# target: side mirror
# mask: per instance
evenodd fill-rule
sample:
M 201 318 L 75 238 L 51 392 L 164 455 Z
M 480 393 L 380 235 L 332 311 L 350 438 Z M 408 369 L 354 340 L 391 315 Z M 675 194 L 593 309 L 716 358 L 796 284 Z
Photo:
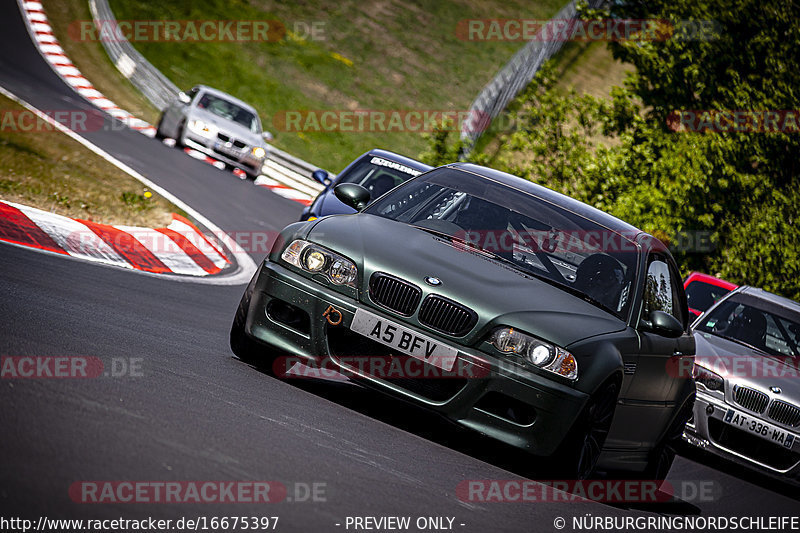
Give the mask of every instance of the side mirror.
M 262 138 L 267 142 L 271 142 L 274 138 L 273 134 L 271 132 L 265 131 L 262 134 Z
M 649 320 L 641 320 L 640 326 L 658 335 L 670 338 L 675 338 L 680 337 L 683 333 L 683 328 L 680 322 L 673 316 L 663 311 L 657 310 L 650 311 Z
M 371 196 L 370 192 L 365 188 L 360 185 L 352 183 L 343 183 L 338 185 L 334 189 L 334 193 L 337 198 L 345 204 L 359 211 L 361 210 L 369 203 Z
M 180 102 L 184 104 L 188 104 L 191 102 L 191 98 L 185 93 L 182 91 L 178 94 L 178 98 Z
M 328 177 L 329 176 L 328 172 L 322 169 L 317 169 L 312 172 L 312 178 L 324 185 L 328 185 L 330 181 Z

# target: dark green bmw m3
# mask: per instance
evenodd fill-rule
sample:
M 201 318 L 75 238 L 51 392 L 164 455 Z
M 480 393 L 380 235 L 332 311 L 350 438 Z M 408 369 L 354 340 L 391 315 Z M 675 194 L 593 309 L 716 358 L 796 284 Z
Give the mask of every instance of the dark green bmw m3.
M 553 457 L 564 473 L 585 479 L 597 470 L 662 479 L 669 469 L 685 423 L 691 413 L 695 390 L 691 375 L 694 345 L 683 286 L 672 255 L 661 241 L 617 219 L 570 198 L 517 177 L 475 165 L 458 163 L 438 168 L 410 180 L 370 203 L 368 191 L 350 183 L 336 187 L 337 198 L 362 211 L 352 215 L 336 215 L 286 226 L 244 293 L 231 330 L 231 348 L 242 360 L 274 360 L 287 357 L 313 365 L 331 365 L 360 383 L 426 407 L 455 422 L 538 456 Z

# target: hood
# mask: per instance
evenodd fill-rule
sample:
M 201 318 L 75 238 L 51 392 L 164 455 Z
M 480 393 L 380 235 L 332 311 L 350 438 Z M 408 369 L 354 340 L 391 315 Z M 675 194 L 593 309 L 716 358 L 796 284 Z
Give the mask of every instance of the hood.
M 731 384 L 747 385 L 767 392 L 772 387 L 779 387 L 782 391 L 776 398 L 800 405 L 800 360 L 789 356 L 783 357 L 769 355 L 733 341 L 705 332 L 694 332 L 696 344 L 696 361 L 719 374 Z
M 251 131 L 247 128 L 231 120 L 227 120 L 203 109 L 195 107 L 191 111 L 187 120 L 199 119 L 205 122 L 213 124 L 222 132 L 247 143 L 251 146 L 265 146 L 262 137 L 258 134 Z
M 462 341 L 466 344 L 475 341 L 475 336 L 485 335 L 490 328 L 497 325 L 510 325 L 564 347 L 585 338 L 625 329 L 626 325 L 622 320 L 557 287 L 478 254 L 453 245 L 448 241 L 402 223 L 367 214 L 335 216 L 323 219 L 310 232 L 309 239 L 345 255 L 355 261 L 361 274 L 361 299 L 366 302 L 369 278 L 376 270 L 392 274 L 418 286 L 425 296 L 432 293 L 439 294 L 472 308 L 479 316 L 477 327 Z M 438 277 L 442 283 L 435 287 L 426 284 L 425 277 Z

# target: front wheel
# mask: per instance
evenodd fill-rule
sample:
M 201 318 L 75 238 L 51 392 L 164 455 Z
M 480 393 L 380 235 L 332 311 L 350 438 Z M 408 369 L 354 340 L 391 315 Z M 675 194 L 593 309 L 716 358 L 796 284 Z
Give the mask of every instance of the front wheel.
M 562 470 L 566 477 L 581 480 L 590 478 L 594 473 L 613 420 L 619 389 L 617 382 L 611 382 L 605 384 L 590 398 L 572 429 L 567 436 L 564 443 L 556 454 L 557 464 L 563 465 Z
M 680 444 L 684 428 L 692 413 L 694 406 L 694 398 L 692 398 L 684 404 L 678 413 L 659 444 L 651 451 L 648 463 L 642 475 L 644 479 L 659 481 L 665 480 L 669 472 L 676 455 L 676 450 Z
M 156 128 L 155 137 L 156 139 L 161 140 L 165 139 L 166 137 L 165 133 L 163 132 L 163 128 L 165 117 L 165 113 L 162 113 L 159 120 Z
M 175 141 L 176 146 L 180 148 L 184 148 L 186 146 L 185 141 L 184 135 L 186 126 L 185 121 L 182 121 L 179 125 L 177 129 L 177 133 Z
M 259 177 L 260 173 L 260 169 L 256 170 L 246 166 L 242 166 L 240 169 L 245 175 L 246 179 L 254 181 Z M 238 168 L 237 166 L 233 169 Z
M 231 328 L 229 341 L 231 349 L 236 356 L 244 362 L 253 363 L 259 359 L 259 347 L 256 342 L 249 338 L 245 331 L 245 324 L 257 274 L 251 281 L 241 299 L 235 315 L 233 323 Z

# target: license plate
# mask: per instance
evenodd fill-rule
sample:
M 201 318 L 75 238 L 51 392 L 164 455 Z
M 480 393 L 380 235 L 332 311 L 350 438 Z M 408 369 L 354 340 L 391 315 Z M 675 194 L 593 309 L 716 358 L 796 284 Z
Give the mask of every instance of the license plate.
M 375 341 L 446 371 L 451 371 L 457 358 L 458 350 L 431 338 L 417 333 L 405 327 L 361 309 L 357 309 L 352 322 L 350 329 Z
M 239 152 L 239 150 L 231 146 L 227 146 L 223 143 L 216 141 L 214 144 L 215 150 L 225 153 L 229 155 L 237 155 Z
M 783 446 L 787 448 L 791 448 L 795 440 L 794 435 L 765 422 L 757 418 L 740 413 L 732 409 L 728 409 L 724 417 L 724 422 L 735 427 L 739 428 L 756 435 L 764 439 Z

